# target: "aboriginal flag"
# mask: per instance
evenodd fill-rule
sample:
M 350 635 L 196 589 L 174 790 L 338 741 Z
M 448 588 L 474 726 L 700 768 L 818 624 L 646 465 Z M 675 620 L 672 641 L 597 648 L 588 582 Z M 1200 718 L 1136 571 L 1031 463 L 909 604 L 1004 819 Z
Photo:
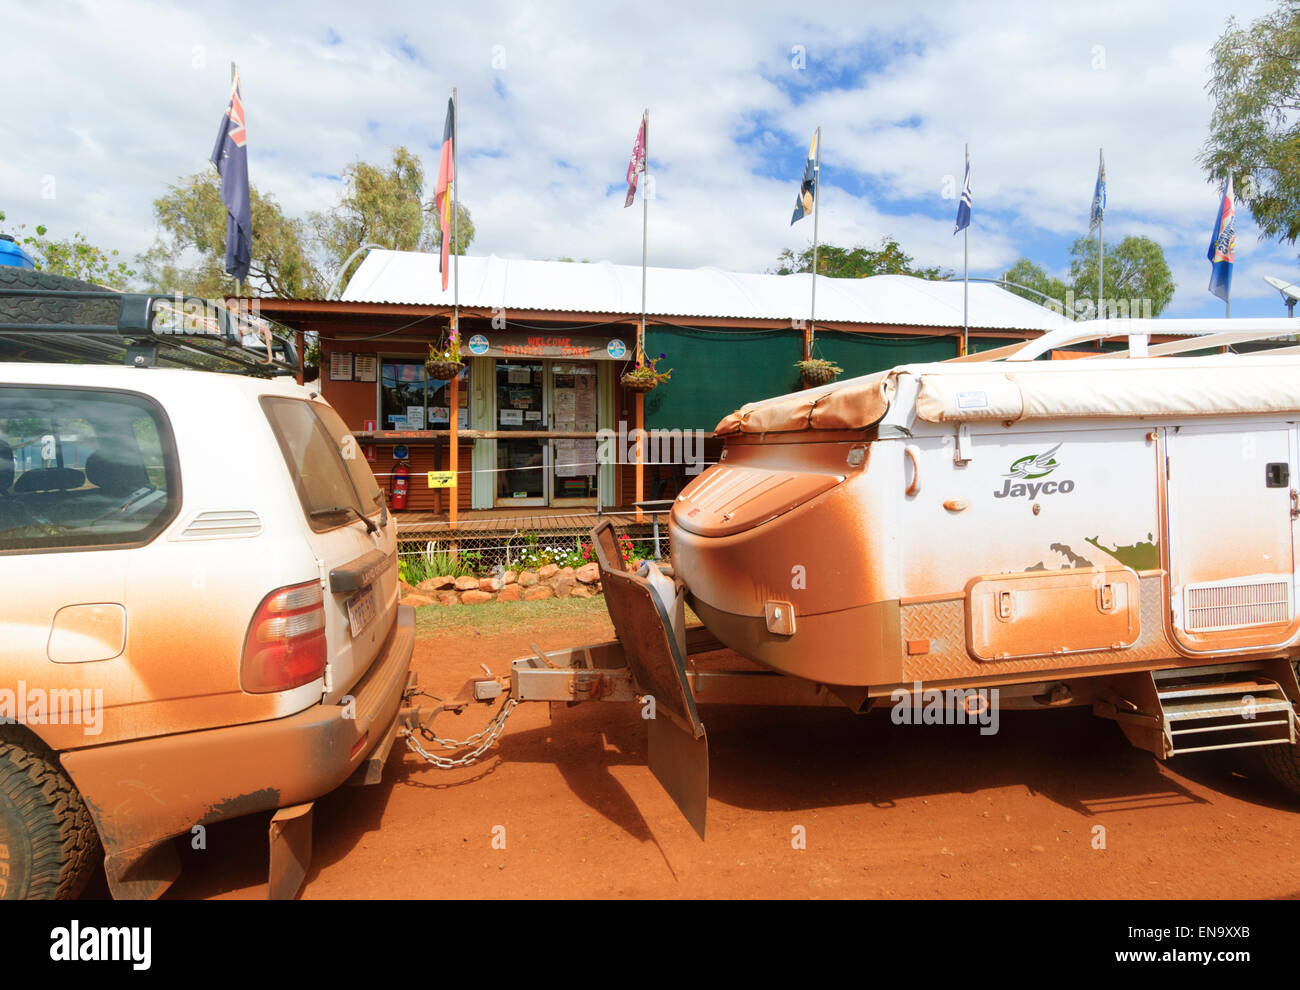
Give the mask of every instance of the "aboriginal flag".
M 435 207 L 438 214 L 441 233 L 440 263 L 439 268 L 442 278 L 442 291 L 447 291 L 449 276 L 449 250 L 451 245 L 452 207 L 451 187 L 454 180 L 455 156 L 453 144 L 455 129 L 455 109 L 453 100 L 449 97 L 441 153 L 439 171 L 435 193 Z

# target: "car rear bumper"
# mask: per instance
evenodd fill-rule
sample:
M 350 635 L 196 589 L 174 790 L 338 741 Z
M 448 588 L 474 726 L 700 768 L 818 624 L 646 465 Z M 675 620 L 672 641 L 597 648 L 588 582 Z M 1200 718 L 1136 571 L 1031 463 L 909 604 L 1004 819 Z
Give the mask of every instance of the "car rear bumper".
M 399 606 L 394 628 L 382 652 L 342 704 L 317 705 L 285 718 L 115 744 L 63 753 L 61 761 L 88 804 L 109 857 L 120 864 L 136 849 L 142 854 L 159 842 L 201 825 L 314 800 L 341 785 L 384 738 L 396 720 L 407 682 L 414 641 L 414 608 Z

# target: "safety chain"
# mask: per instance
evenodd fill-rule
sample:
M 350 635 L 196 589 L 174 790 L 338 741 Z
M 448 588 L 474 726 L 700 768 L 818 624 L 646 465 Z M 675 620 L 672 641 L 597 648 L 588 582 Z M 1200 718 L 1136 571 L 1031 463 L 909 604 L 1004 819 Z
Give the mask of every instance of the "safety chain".
M 414 731 L 407 736 L 407 746 L 432 765 L 441 769 L 451 769 L 472 765 L 478 761 L 500 736 L 510 715 L 519 702 L 514 697 L 507 695 L 505 702 L 483 729 L 464 740 L 445 739 L 438 736 L 425 723 L 418 726 L 418 733 L 433 743 L 451 750 L 460 750 L 469 748 L 470 752 L 458 757 L 448 757 L 426 751 Z

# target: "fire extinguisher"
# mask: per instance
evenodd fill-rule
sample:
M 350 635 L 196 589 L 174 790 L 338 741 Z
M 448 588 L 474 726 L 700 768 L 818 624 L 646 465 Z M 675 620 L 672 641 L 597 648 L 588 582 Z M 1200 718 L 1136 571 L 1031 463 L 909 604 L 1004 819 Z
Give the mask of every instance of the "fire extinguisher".
M 394 452 L 396 462 L 393 469 L 390 491 L 390 508 L 395 511 L 405 510 L 407 504 L 410 469 L 406 459 L 408 452 L 404 446 L 398 446 Z

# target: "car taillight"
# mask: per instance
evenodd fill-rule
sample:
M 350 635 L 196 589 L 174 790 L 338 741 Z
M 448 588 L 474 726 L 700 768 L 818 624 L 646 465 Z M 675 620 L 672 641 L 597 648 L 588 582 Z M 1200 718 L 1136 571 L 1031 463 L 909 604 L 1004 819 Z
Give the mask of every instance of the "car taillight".
M 241 687 L 247 693 L 266 693 L 279 692 L 306 684 L 323 676 L 327 661 L 323 594 L 318 581 L 280 588 L 267 596 L 256 611 L 246 636 L 241 665 Z

